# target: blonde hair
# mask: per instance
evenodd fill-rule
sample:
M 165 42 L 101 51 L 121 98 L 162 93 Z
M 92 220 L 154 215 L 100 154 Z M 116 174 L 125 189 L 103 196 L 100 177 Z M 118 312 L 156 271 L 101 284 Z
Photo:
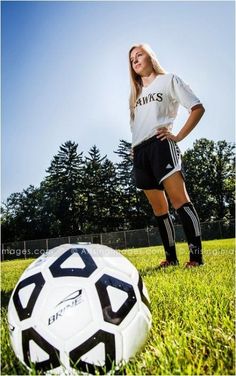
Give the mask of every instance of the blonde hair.
M 129 102 L 130 113 L 130 117 L 133 121 L 135 116 L 135 111 L 136 101 L 141 92 L 142 88 L 142 82 L 141 77 L 137 74 L 135 72 L 132 67 L 132 65 L 130 59 L 131 52 L 132 52 L 134 48 L 140 48 L 145 52 L 147 53 L 151 60 L 154 71 L 158 74 L 165 74 L 166 72 L 161 66 L 154 52 L 148 44 L 138 44 L 132 46 L 129 51 L 129 62 L 130 80 L 130 84 L 131 88 Z

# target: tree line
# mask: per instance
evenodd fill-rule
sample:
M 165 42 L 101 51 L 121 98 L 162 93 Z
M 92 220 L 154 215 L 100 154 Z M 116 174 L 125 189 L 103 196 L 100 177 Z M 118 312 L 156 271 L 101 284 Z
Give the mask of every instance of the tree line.
M 2 205 L 2 242 L 8 241 L 45 238 L 92 233 L 108 232 L 143 228 L 149 226 L 156 226 L 156 219 L 149 204 L 142 191 L 135 188 L 133 173 L 133 162 L 130 154 L 131 144 L 124 140 L 120 140 L 116 153 L 119 157 L 119 163 L 114 163 L 105 156 L 101 156 L 100 150 L 94 145 L 85 157 L 83 151 L 78 151 L 78 144 L 69 140 L 61 145 L 58 152 L 53 158 L 44 178 L 39 187 L 30 186 L 21 192 L 11 194 Z M 216 142 L 202 138 L 196 141 L 191 149 L 187 150 L 182 156 L 188 192 L 197 209 L 201 221 L 228 220 L 234 218 L 234 145 L 225 141 Z M 177 224 L 179 219 L 175 211 L 170 209 L 174 220 Z

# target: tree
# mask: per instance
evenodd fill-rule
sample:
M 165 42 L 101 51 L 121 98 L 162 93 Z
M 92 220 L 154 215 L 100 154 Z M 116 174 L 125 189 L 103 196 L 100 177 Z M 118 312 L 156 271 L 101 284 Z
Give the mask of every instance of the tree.
M 215 178 L 213 186 L 213 191 L 216 198 L 216 202 L 217 204 L 215 208 L 215 215 L 216 219 L 220 219 L 233 217 L 234 205 L 233 206 L 234 196 L 234 177 L 235 173 L 234 154 L 233 152 L 235 148 L 233 144 L 230 144 L 225 141 L 218 141 L 215 145 L 215 150 L 214 154 L 215 160 L 215 168 L 214 170 L 215 174 Z
M 112 162 L 108 160 L 106 156 L 101 157 L 99 149 L 94 145 L 89 151 L 89 157 L 85 158 L 84 174 L 85 184 L 86 209 L 85 220 L 86 232 L 100 232 L 111 231 L 116 227 L 119 222 L 117 204 L 117 192 L 116 173 L 115 168 Z
M 233 155 L 234 146 L 224 141 L 220 141 L 216 142 L 202 138 L 194 143 L 193 149 L 189 149 L 184 153 L 183 158 L 185 172 L 188 191 L 192 200 L 196 205 L 198 212 L 201 221 L 228 218 L 232 215 L 233 189 L 234 174 Z
M 77 195 L 78 190 L 83 189 L 84 182 L 83 179 L 83 165 L 82 152 L 78 154 L 77 151 L 78 144 L 72 141 L 68 141 L 61 145 L 58 154 L 53 159 L 50 166 L 46 171 L 48 174 L 41 186 L 44 192 L 46 206 L 55 217 L 57 221 L 57 225 L 52 224 L 51 229 L 52 232 L 57 231 L 53 236 L 68 235 L 75 235 L 79 233 L 82 223 L 82 219 L 80 214 L 81 207 L 81 203 L 77 201 L 78 196 Z
M 3 243 L 12 240 L 21 240 L 39 238 L 45 237 L 47 233 L 48 219 L 42 209 L 43 198 L 40 189 L 31 185 L 21 193 L 15 193 L 11 194 L 2 208 L 2 229 Z
M 118 180 L 115 165 L 108 159 L 106 157 L 102 164 L 101 179 L 101 185 L 103 193 L 103 199 L 102 206 L 103 204 L 102 213 L 102 232 L 116 231 L 122 229 L 122 225 L 120 217 L 121 216 L 120 193 L 118 184 Z

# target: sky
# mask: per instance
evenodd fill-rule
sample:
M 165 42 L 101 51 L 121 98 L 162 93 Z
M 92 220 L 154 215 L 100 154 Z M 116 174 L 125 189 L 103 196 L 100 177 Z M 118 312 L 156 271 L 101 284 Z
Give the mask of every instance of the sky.
M 58 153 L 60 145 L 69 140 L 78 143 L 78 152 L 83 151 L 85 157 L 93 144 L 98 147 L 102 156 L 106 155 L 112 162 L 119 162 L 118 157 L 114 152 L 117 148 L 121 139 L 131 142 L 128 105 L 129 89 L 128 54 L 129 48 L 135 43 L 148 43 L 156 53 L 158 59 L 167 72 L 175 73 L 188 83 L 204 105 L 206 111 L 201 121 L 188 137 L 178 144 L 182 152 L 191 147 L 196 140 L 202 137 L 216 141 L 223 140 L 234 142 L 235 106 L 234 80 L 235 76 L 234 25 L 235 14 L 234 1 L 73 1 L 14 1 L 1 1 L 1 41 L 2 123 L 2 177 L 1 200 L 5 202 L 11 193 L 21 192 L 31 184 L 38 188 L 45 175 L 54 155 Z M 173 133 L 177 133 L 189 116 L 185 108 L 181 108 L 174 124 Z

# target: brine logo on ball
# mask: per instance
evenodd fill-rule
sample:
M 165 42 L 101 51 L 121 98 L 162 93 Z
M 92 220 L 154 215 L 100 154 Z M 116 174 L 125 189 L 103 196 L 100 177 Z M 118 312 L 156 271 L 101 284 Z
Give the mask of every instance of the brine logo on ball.
M 82 289 L 80 289 L 73 292 L 66 297 L 60 302 L 57 304 L 55 308 L 59 306 L 64 306 L 62 305 L 66 304 L 65 306 L 61 308 L 54 314 L 48 318 L 48 326 L 52 324 L 60 318 L 65 314 L 67 310 L 72 309 L 78 306 L 82 301 Z

